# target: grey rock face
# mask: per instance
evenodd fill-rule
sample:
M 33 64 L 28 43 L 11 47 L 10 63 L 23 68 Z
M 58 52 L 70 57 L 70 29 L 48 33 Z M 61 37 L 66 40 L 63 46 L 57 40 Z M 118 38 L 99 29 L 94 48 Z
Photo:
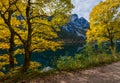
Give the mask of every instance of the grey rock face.
M 86 39 L 86 35 L 84 34 L 86 34 L 86 30 L 89 29 L 90 25 L 89 27 L 89 22 L 84 18 L 83 17 L 79 18 L 77 14 L 73 14 L 71 17 L 69 22 L 64 26 L 63 27 L 63 31 L 64 29 L 66 33 L 79 37 L 83 38 L 81 39 Z

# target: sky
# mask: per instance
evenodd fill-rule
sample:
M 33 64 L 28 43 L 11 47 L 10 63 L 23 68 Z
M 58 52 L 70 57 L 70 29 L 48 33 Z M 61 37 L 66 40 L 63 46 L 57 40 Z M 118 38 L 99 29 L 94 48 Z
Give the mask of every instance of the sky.
M 102 0 L 72 0 L 72 4 L 73 3 L 75 7 L 72 11 L 72 14 L 78 14 L 79 17 L 83 17 L 87 19 L 88 21 L 89 19 L 89 15 L 93 7 L 99 3 L 100 1 L 104 1 Z

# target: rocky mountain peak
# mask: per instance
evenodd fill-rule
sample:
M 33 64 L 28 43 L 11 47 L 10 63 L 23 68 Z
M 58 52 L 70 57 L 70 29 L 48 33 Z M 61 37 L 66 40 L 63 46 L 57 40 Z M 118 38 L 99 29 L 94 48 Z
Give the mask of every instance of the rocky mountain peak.
M 76 36 L 81 38 L 82 39 L 86 39 L 86 30 L 89 29 L 90 25 L 89 27 L 89 23 L 84 17 L 80 17 L 80 19 L 77 14 L 73 14 L 70 18 L 70 20 L 64 27 L 63 25 L 63 30 L 66 30 L 63 32 L 65 32 L 72 36 L 74 35 L 74 38 Z

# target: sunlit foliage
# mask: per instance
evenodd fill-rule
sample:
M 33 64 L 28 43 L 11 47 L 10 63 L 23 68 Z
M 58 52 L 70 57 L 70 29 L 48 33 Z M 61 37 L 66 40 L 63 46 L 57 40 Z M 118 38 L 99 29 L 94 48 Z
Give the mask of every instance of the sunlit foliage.
M 87 42 L 96 42 L 100 43 L 105 42 L 110 42 L 110 45 L 111 51 L 114 51 L 115 45 L 114 47 L 114 42 L 120 39 L 120 0 L 107 0 L 103 2 L 101 2 L 93 8 L 91 13 L 90 16 L 90 30 L 87 31 Z
M 59 27 L 64 25 L 68 20 L 68 15 L 70 15 L 70 11 L 73 7 L 70 0 L 29 0 L 8 0 L 4 1 L 2 0 L 0 1 L 0 5 L 1 11 L 0 9 L 1 18 L 0 22 L 1 22 L 0 30 L 1 34 L 1 44 L 0 48 L 4 49 L 8 49 L 9 53 L 9 61 L 12 61 L 12 68 L 14 65 L 14 55 L 19 54 L 24 54 L 25 56 L 25 58 L 23 66 L 23 70 L 27 71 L 26 70 L 30 67 L 30 58 L 33 52 L 38 52 L 43 51 L 48 49 L 55 50 L 61 46 L 61 42 L 56 40 L 58 37 L 57 33 L 59 30 L 60 32 Z

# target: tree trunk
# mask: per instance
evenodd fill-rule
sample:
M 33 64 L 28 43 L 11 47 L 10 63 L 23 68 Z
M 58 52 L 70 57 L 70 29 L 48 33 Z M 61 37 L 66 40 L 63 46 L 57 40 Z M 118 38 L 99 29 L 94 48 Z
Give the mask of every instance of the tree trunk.
M 30 62 L 31 54 L 29 50 L 29 46 L 27 47 L 25 47 L 25 57 L 23 66 L 22 71 L 25 72 L 29 69 L 30 65 Z
M 112 37 L 110 40 L 110 45 L 111 51 L 113 56 L 117 56 L 115 54 L 115 47 Z
M 9 67 L 10 71 L 12 69 L 14 69 L 14 44 L 15 46 L 14 39 L 14 35 L 15 37 L 14 33 L 11 32 L 11 38 L 9 39 L 10 45 L 10 47 L 8 51 L 9 53 Z
M 32 26 L 30 20 L 31 20 L 30 17 L 30 10 L 31 2 L 30 4 L 31 0 L 28 0 L 27 4 L 28 2 L 28 5 L 26 7 L 26 15 L 27 21 L 28 31 L 27 36 L 28 34 L 26 42 L 24 44 L 25 53 L 25 57 L 22 71 L 24 72 L 28 70 L 26 69 L 29 69 L 30 65 L 31 51 L 31 47 L 32 35 Z

